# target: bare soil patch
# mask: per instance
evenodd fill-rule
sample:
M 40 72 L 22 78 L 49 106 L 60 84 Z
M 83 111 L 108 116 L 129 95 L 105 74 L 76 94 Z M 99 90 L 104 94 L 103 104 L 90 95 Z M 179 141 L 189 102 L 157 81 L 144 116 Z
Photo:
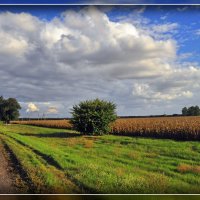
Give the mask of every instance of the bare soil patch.
M 24 193 L 27 191 L 27 187 L 14 167 L 15 163 L 13 163 L 9 153 L 7 152 L 3 143 L 0 137 L 0 194 L 11 194 Z

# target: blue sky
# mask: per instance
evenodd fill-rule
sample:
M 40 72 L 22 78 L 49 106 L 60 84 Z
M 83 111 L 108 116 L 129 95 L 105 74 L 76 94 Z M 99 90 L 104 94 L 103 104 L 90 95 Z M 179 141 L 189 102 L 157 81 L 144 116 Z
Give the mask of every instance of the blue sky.
M 16 97 L 22 105 L 22 117 L 42 115 L 44 113 L 49 117 L 70 117 L 70 108 L 79 101 L 98 97 L 117 103 L 118 115 L 140 115 L 169 114 L 180 113 L 183 106 L 199 105 L 200 73 L 200 45 L 200 6 L 0 6 L 0 40 L 1 44 L 0 57 L 1 94 L 6 97 Z
M 178 51 L 179 54 L 187 53 L 191 53 L 194 55 L 188 58 L 187 57 L 187 61 L 196 62 L 200 62 L 200 57 L 198 56 L 200 52 L 200 48 L 198 44 L 200 43 L 200 39 L 199 35 L 195 34 L 195 30 L 199 29 L 200 25 L 200 21 L 197 19 L 200 19 L 200 7 L 186 6 L 147 6 L 142 14 L 143 17 L 149 19 L 152 24 L 176 23 L 179 25 L 178 30 L 177 32 L 172 33 L 174 39 L 175 38 L 178 42 L 180 46 L 181 46 Z M 116 17 L 120 14 L 120 15 L 124 15 L 125 17 L 132 12 L 132 9 L 128 7 L 125 10 L 123 6 L 120 13 L 120 8 L 116 8 L 116 11 L 113 11 L 110 13 L 111 19 L 115 20 L 115 16 Z

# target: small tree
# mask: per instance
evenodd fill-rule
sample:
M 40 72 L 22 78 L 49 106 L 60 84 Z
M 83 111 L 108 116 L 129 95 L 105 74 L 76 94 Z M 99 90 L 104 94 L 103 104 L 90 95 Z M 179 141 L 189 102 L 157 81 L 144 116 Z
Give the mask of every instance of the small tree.
M 21 109 L 21 106 L 20 105 L 15 98 L 11 98 L 5 99 L 2 97 L 0 97 L 0 120 L 4 121 L 6 123 L 10 123 L 11 120 L 15 120 L 18 119 L 19 115 L 19 109 Z
M 96 99 L 94 100 L 90 100 L 81 102 L 77 105 L 73 106 L 72 112 L 71 113 L 73 118 L 71 120 L 73 125 L 76 130 L 81 132 L 81 133 L 93 135 L 95 134 L 100 135 L 109 133 L 110 129 L 110 123 L 115 121 L 117 117 L 116 112 L 116 106 L 114 103 L 105 101 L 103 100 Z

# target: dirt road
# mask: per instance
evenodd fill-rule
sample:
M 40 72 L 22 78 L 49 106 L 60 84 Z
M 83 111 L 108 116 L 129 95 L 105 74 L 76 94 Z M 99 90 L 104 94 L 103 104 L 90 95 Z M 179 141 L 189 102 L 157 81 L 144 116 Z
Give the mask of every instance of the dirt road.
M 14 178 L 13 180 L 14 175 L 10 167 L 9 166 L 8 160 L 5 153 L 2 142 L 0 140 L 0 194 L 11 193 L 15 193 L 16 191 L 16 189 L 14 185 Z

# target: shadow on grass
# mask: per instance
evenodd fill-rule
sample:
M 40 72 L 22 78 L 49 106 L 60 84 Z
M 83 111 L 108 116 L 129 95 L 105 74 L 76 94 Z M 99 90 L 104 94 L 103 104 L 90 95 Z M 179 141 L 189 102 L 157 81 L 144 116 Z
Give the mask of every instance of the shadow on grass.
M 132 133 L 111 133 L 110 135 L 118 136 L 122 136 L 135 138 L 158 139 L 164 139 L 177 141 L 188 142 L 196 141 L 200 141 L 200 135 L 192 135 L 188 133 L 188 135 L 186 134 L 182 134 L 181 132 L 177 134 L 173 135 L 173 133 L 171 134 L 167 134 L 163 133 L 161 134 L 149 133 L 142 134 L 138 132 L 134 132 Z M 125 140 L 124 144 L 128 143 Z
M 34 134 L 26 133 L 28 134 L 23 133 L 19 133 L 20 135 L 27 136 L 31 136 L 43 138 L 43 137 L 58 138 L 68 138 L 79 137 L 83 135 L 79 133 L 60 132 L 56 132 L 54 133 L 45 133 L 47 134 L 43 133 Z

